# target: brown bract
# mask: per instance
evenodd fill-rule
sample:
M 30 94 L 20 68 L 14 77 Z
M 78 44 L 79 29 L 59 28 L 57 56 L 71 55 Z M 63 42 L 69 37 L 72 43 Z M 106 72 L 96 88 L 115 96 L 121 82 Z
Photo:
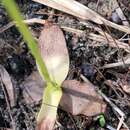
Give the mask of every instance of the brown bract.
M 65 39 L 63 33 L 59 27 L 59 26 L 50 23 L 46 23 L 42 32 L 39 38 L 39 47 L 41 54 L 42 58 L 43 58 L 47 68 L 49 72 L 49 74 L 52 80 L 56 82 L 57 84 L 61 85 L 61 84 L 65 79 L 66 75 L 67 76 L 69 68 L 69 57 L 68 53 Z

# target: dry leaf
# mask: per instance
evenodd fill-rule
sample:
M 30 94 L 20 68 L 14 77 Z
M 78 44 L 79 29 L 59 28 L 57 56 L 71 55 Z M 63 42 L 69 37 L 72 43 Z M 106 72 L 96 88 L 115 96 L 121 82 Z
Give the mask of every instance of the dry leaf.
M 124 85 L 123 84 L 122 88 L 126 93 L 130 94 L 130 84 L 128 83 Z
M 130 83 L 129 79 L 125 81 L 123 78 L 120 83 L 119 81 L 119 84 L 122 88 L 124 91 L 125 92 L 128 94 L 130 94 Z
M 93 85 L 90 82 L 86 83 L 80 83 L 79 81 L 73 80 L 65 80 L 63 83 L 63 96 L 60 103 L 61 107 L 66 111 L 71 113 L 74 115 L 83 114 L 87 116 L 92 116 L 100 113 L 105 111 L 106 106 L 103 101 L 102 99 L 96 92 Z M 24 84 L 24 88 L 30 87 L 29 88 L 29 93 L 26 93 L 26 91 L 23 93 L 24 97 L 28 94 L 31 95 L 34 100 L 35 101 L 29 102 L 32 103 L 36 102 L 38 103 L 42 98 L 43 86 L 42 84 L 43 82 L 41 78 L 38 78 L 41 76 L 37 73 L 39 72 L 35 72 L 30 75 L 30 76 Z M 31 86 L 31 84 L 32 80 L 29 80 L 33 77 L 35 77 L 36 80 L 32 82 L 35 82 L 36 86 L 34 85 Z M 27 98 L 25 100 L 29 103 Z M 35 76 L 36 74 L 36 78 Z M 27 82 L 27 86 L 26 84 Z M 39 98 L 39 101 L 38 100 Z
M 7 91 L 8 96 L 10 101 L 10 105 L 13 106 L 15 105 L 15 98 L 14 89 L 11 79 L 10 75 L 8 73 L 5 68 L 1 65 L 0 66 L 0 73 L 1 79 Z
M 101 97 L 96 92 L 93 85 L 90 82 L 86 83 L 80 83 L 79 81 L 73 80 L 65 80 L 63 83 L 63 89 L 64 93 L 62 98 L 61 101 L 60 106 L 61 104 L 62 108 L 68 112 L 72 113 L 74 115 L 82 114 L 88 116 L 93 116 L 100 113 L 105 111 L 105 108 L 106 106 L 103 101 Z
M 32 73 L 21 85 L 22 90 L 23 88 L 23 95 L 25 100 L 27 104 L 31 104 L 33 103 L 38 104 L 42 97 L 43 93 L 43 89 L 45 85 L 45 83 L 42 79 L 38 72 L 35 71 L 33 72 Z

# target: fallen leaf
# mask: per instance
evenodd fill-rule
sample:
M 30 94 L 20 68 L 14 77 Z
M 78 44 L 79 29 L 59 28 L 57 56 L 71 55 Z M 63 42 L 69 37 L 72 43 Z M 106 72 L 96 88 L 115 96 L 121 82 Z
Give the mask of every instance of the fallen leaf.
M 23 95 L 25 100 L 27 104 L 31 104 L 33 103 L 38 104 L 42 97 L 43 93 L 43 88 L 45 87 L 45 83 L 42 79 L 40 75 L 37 71 L 33 71 L 31 75 L 20 85 L 23 90 Z
M 78 81 L 74 80 L 65 80 L 63 83 L 63 97 L 62 97 L 60 105 L 62 106 L 62 108 L 68 112 L 72 113 L 73 115 L 77 115 L 82 114 L 88 116 L 93 116 L 105 111 L 106 106 L 101 97 L 101 96 L 98 95 L 94 88 L 94 85 L 89 82 L 87 83 L 82 83 Z
M 80 83 L 79 81 L 73 80 L 65 80 L 63 83 L 63 96 L 61 100 L 60 105 L 64 110 L 73 114 L 73 115 L 77 115 L 82 114 L 88 116 L 93 116 L 97 114 L 101 113 L 105 111 L 106 105 L 103 101 L 102 97 L 98 95 L 94 88 L 94 85 L 89 82 L 87 83 Z M 23 96 L 25 97 L 25 101 L 28 103 L 39 103 L 39 102 L 42 98 L 43 88 L 44 90 L 45 85 L 43 85 L 43 81 L 40 77 L 39 73 L 37 72 L 33 72 L 29 77 L 24 83 L 24 89 L 27 89 L 28 86 L 29 90 L 28 93 L 24 90 Z M 28 99 L 27 97 L 26 99 L 26 95 L 30 94 L 33 100 L 29 102 Z M 34 79 L 36 80 L 33 80 Z M 31 83 L 32 82 L 34 83 Z
M 124 81 L 120 82 L 120 85 L 124 91 L 125 92 L 129 94 L 130 94 L 130 81 Z
M 5 68 L 1 65 L 0 66 L 0 76 L 2 81 L 4 85 L 6 90 L 7 90 L 8 98 L 9 96 L 10 105 L 13 107 L 15 104 L 15 98 L 14 89 L 11 79 L 10 75 L 8 73 Z

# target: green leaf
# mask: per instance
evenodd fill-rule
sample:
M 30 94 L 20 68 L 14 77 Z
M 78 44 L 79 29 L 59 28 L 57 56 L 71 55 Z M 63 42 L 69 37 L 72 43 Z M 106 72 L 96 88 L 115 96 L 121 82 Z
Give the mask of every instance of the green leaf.
M 104 127 L 106 123 L 105 119 L 103 115 L 100 115 L 99 118 L 99 123 L 101 127 Z

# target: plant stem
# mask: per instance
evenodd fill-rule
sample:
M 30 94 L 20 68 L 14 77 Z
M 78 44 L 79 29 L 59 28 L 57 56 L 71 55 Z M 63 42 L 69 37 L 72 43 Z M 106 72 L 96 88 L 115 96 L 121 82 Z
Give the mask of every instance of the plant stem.
M 23 20 L 23 19 L 18 8 L 18 7 L 14 1 L 15 0 L 2 0 L 3 5 L 4 5 L 8 12 L 11 18 L 15 21 L 17 26 L 19 30 L 22 34 L 24 39 L 27 43 L 29 48 L 30 48 L 31 52 L 36 60 L 37 63 L 41 71 L 42 75 L 44 75 L 44 77 L 47 82 L 51 82 L 51 80 L 48 72 L 44 62 L 40 54 L 38 46 L 36 42 L 32 36 L 29 30 L 28 29 L 27 25 L 24 25 L 26 24 L 22 22 Z

